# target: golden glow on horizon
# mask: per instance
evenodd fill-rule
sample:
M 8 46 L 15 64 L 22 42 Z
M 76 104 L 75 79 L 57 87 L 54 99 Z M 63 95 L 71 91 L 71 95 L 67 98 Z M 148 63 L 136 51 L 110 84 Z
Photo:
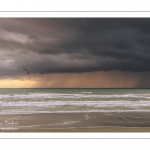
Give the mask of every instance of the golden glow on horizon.
M 71 73 L 51 74 L 42 74 L 44 75 L 36 74 L 32 74 L 32 75 L 16 79 L 8 79 L 0 80 L 0 88 L 123 88 L 150 87 L 150 82 L 149 77 L 150 73 L 143 73 L 145 72 L 139 73 L 128 72 L 114 71 L 107 71 L 109 72 L 101 71 L 97 71 L 99 72 L 81 73 Z
M 32 81 L 28 80 L 24 81 L 20 80 L 6 79 L 8 80 L 0 80 L 0 88 L 32 88 L 34 85 L 36 81 Z

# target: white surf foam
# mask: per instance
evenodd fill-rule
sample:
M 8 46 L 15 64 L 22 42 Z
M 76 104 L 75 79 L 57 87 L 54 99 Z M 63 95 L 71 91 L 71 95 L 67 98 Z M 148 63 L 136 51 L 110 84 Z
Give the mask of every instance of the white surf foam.
M 53 99 L 60 99 L 58 98 L 69 99 L 90 98 L 105 98 L 103 99 L 108 98 L 149 98 L 150 96 L 150 94 L 121 94 L 123 95 L 119 94 L 105 95 L 100 95 L 94 94 L 90 92 L 83 92 L 80 94 L 66 94 L 50 93 L 37 93 L 21 94 L 16 94 L 12 95 L 8 94 L 0 94 L 0 100 L 14 99 L 18 100 L 19 99 L 40 99 L 44 98 Z
M 6 94 L 0 94 L 0 114 L 4 113 L 8 114 L 17 113 L 39 113 L 44 112 L 42 113 L 59 112 L 106 112 L 104 111 L 109 112 L 114 111 L 118 112 L 127 111 L 150 111 L 150 102 L 148 98 L 150 97 L 150 94 L 124 94 L 116 95 L 118 94 L 110 95 L 99 95 L 91 93 L 70 94 L 54 93 L 30 93 L 28 94 L 12 94 L 14 95 Z M 110 99 L 110 98 L 114 98 L 115 99 Z M 135 98 L 134 100 L 131 98 Z

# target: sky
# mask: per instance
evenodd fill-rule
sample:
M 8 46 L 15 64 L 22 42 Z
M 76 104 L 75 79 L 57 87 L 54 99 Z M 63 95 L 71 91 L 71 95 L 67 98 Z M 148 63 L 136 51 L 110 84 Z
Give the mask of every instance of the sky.
M 0 88 L 149 88 L 150 86 L 150 18 L 0 18 Z M 24 69 L 29 70 L 30 74 L 28 75 Z

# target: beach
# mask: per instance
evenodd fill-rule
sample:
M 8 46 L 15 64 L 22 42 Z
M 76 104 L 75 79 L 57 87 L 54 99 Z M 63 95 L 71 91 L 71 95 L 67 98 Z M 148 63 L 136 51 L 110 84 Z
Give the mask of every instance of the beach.
M 115 113 L 60 113 L 28 114 L 21 114 L 1 115 L 0 118 L 0 132 L 150 132 L 150 113 L 148 112 L 122 112 L 118 113 L 114 112 Z

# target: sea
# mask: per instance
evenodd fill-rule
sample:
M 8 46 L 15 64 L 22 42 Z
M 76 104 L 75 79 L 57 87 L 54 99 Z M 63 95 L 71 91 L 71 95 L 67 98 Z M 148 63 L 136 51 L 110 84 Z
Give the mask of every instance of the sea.
M 75 113 L 82 112 L 138 112 L 150 112 L 150 89 L 110 89 L 76 88 L 54 88 L 56 89 L 48 88 L 11 88 L 5 89 L 7 88 L 0 88 L 0 114 L 17 114 L 50 113 L 68 113 L 77 112 Z
M 118 126 L 125 127 L 150 127 L 150 89 L 117 89 L 79 88 L 0 88 L 0 131 L 4 130 L 19 129 L 56 129 L 85 128 L 110 127 Z

